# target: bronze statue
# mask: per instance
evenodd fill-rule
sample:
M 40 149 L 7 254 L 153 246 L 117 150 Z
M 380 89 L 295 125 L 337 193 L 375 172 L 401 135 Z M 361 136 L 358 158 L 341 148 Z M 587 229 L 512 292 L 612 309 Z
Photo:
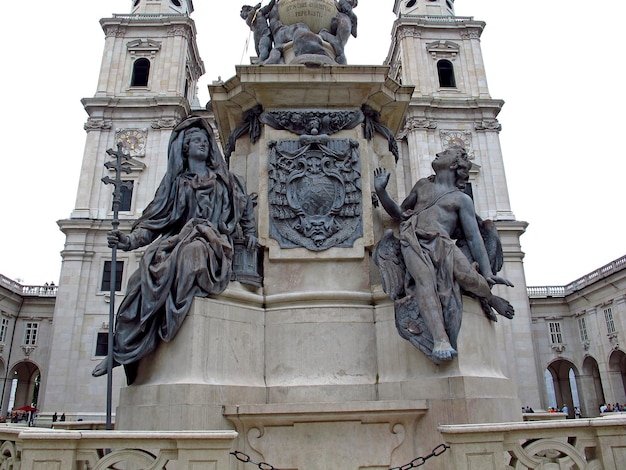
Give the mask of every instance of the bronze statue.
M 222 293 L 228 285 L 231 278 L 233 255 L 233 236 L 240 227 L 246 241 L 248 250 L 256 249 L 258 243 L 252 201 L 247 194 L 242 180 L 228 170 L 209 125 L 203 118 L 190 117 L 175 128 L 170 139 L 168 151 L 168 168 L 151 202 L 128 234 L 113 229 L 108 235 L 108 244 L 129 251 L 148 245 L 141 259 L 139 269 L 129 277 L 126 294 L 117 312 L 113 348 L 113 366 L 124 365 L 128 384 L 132 384 L 136 377 L 139 360 L 156 349 L 160 340 L 170 342 L 179 330 L 191 306 L 194 297 L 205 297 Z M 107 357 L 93 370 L 92 375 L 101 376 L 107 373 Z
M 336 56 L 335 61 L 340 64 L 347 64 L 347 60 L 345 54 L 345 48 L 350 36 L 357 37 L 357 16 L 352 10 L 358 6 L 358 0 L 340 0 L 336 2 L 338 12 L 332 22 L 330 31 L 325 29 L 320 31 L 320 36 L 332 45 L 334 51 Z
M 257 53 L 259 63 L 265 62 L 268 58 L 272 49 L 272 34 L 268 22 L 268 16 L 270 12 L 275 6 L 276 0 L 272 0 L 269 4 L 261 9 L 261 2 L 254 6 L 246 5 L 242 6 L 240 14 L 241 18 L 245 20 L 253 33 L 256 53 Z
M 496 319 L 490 308 L 508 318 L 513 318 L 514 310 L 508 301 L 491 293 L 493 284 L 513 285 L 506 279 L 496 275 L 502 265 L 502 251 L 496 229 L 491 222 L 480 220 L 476 215 L 472 199 L 463 191 L 468 181 L 471 164 L 464 149 L 460 147 L 452 147 L 438 154 L 432 164 L 436 175 L 418 180 L 400 207 L 391 199 L 386 190 L 390 175 L 385 169 L 375 169 L 375 188 L 381 204 L 393 219 L 400 223 L 400 239 L 395 238 L 389 230 L 374 250 L 374 260 L 380 270 L 384 289 L 395 302 L 396 324 L 401 335 L 426 354 L 437 364 L 457 357 L 456 345 L 463 310 L 462 292 L 477 296 L 490 320 Z

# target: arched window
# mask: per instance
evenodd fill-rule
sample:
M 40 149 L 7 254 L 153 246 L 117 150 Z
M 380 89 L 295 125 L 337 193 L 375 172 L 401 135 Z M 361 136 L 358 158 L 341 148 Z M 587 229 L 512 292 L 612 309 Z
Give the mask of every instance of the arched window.
M 454 73 L 454 69 L 452 63 L 448 60 L 439 60 L 437 65 L 439 80 L 440 87 L 455 88 L 456 86 L 455 78 Z
M 145 87 L 148 85 L 148 81 L 150 69 L 150 61 L 145 58 L 139 58 L 133 65 L 133 70 L 131 82 L 131 87 Z

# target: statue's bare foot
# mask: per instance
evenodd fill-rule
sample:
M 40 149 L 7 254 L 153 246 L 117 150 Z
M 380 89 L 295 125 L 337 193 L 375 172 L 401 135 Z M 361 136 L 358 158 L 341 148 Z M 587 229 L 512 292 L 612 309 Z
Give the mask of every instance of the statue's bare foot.
M 108 357 L 106 357 L 93 369 L 92 374 L 93 377 L 99 377 L 107 374 L 108 370 Z M 117 361 L 113 360 L 113 367 L 116 367 L 120 365 Z
M 494 295 L 488 301 L 489 305 L 495 309 L 497 313 L 509 319 L 513 318 L 515 313 L 513 306 L 505 299 Z
M 432 353 L 433 356 L 441 361 L 450 361 L 459 354 L 457 352 L 448 341 L 435 341 Z

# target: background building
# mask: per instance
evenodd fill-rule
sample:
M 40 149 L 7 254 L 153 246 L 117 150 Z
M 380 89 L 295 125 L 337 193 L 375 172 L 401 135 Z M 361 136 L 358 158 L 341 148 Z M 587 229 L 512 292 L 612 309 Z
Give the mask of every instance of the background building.
M 7 411 L 28 407 L 38 407 L 41 396 L 42 385 L 50 375 L 50 352 L 53 336 L 52 327 L 57 289 L 55 285 L 35 286 L 26 286 L 0 275 L 0 378 L 1 398 L 0 416 L 7 417 Z
M 598 416 L 600 405 L 608 403 L 624 405 L 626 401 L 626 359 L 623 336 L 626 318 L 626 257 L 622 257 L 564 286 L 529 287 L 528 292 L 531 304 L 533 327 L 533 346 L 538 364 L 545 376 L 542 386 L 542 408 L 568 406 L 570 417 L 574 417 L 574 406 L 580 407 L 583 416 Z

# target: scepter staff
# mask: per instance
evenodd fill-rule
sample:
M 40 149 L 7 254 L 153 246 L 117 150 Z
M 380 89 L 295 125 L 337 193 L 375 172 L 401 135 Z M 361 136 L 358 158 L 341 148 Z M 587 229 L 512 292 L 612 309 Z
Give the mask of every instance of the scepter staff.
M 120 222 L 118 217 L 123 188 L 132 189 L 131 183 L 122 181 L 121 174 L 123 172 L 127 174 L 132 171 L 129 164 L 130 156 L 123 153 L 123 146 L 122 142 L 118 142 L 116 151 L 109 149 L 105 152 L 115 160 L 106 162 L 104 165 L 108 170 L 114 171 L 116 177 L 112 178 L 105 176 L 100 180 L 105 184 L 110 184 L 114 185 L 112 206 L 113 212 L 112 227 L 114 231 L 118 230 Z M 113 340 L 115 309 L 115 296 L 117 280 L 117 245 L 112 246 L 110 280 L 110 295 L 108 333 L 107 372 L 107 392 L 106 415 L 106 430 L 112 430 L 112 382 L 113 360 Z

